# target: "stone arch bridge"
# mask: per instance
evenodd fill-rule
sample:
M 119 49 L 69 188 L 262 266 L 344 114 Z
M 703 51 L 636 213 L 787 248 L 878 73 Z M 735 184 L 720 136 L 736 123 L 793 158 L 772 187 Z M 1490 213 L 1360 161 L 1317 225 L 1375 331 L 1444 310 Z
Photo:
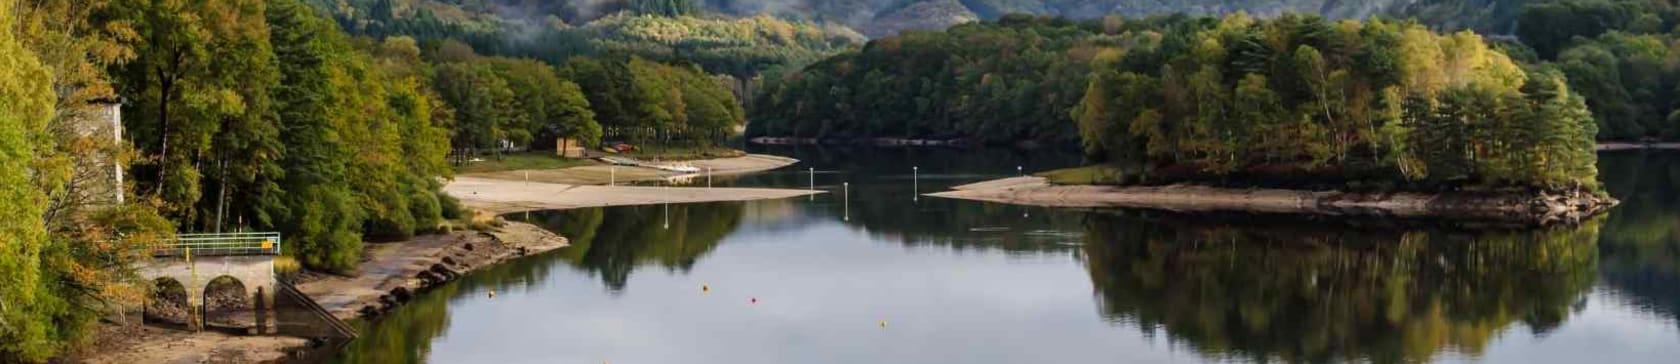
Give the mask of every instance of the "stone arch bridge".
M 224 234 L 178 234 L 175 241 L 154 245 L 152 252 L 153 260 L 138 269 L 142 276 L 153 281 L 157 289 L 164 292 L 152 298 L 173 301 L 161 306 L 148 302 L 146 310 L 161 307 L 179 308 L 182 312 L 172 312 L 182 317 L 187 329 L 196 331 L 205 329 L 215 313 L 230 322 L 229 326 L 254 334 L 280 334 L 285 327 L 288 334 L 313 337 L 355 337 L 355 331 L 323 310 L 312 300 L 276 277 L 275 260 L 282 252 L 282 241 L 279 233 L 228 233 Z M 217 310 L 217 303 L 230 300 L 240 303 L 231 309 Z M 153 316 L 153 311 L 141 316 Z
M 178 234 L 177 240 L 154 246 L 152 254 L 154 259 L 139 269 L 141 275 L 154 281 L 158 290 L 176 289 L 185 302 L 170 302 L 177 305 L 184 304 L 185 324 L 189 330 L 202 330 L 207 320 L 206 303 L 211 300 L 205 295 L 213 282 L 225 285 L 232 282 L 234 290 L 250 306 L 255 333 L 266 334 L 276 333 L 273 323 L 274 292 L 277 285 L 274 268 L 274 258 L 281 253 L 281 242 L 279 233 L 234 233 L 230 234 Z M 148 303 L 148 311 L 154 306 Z

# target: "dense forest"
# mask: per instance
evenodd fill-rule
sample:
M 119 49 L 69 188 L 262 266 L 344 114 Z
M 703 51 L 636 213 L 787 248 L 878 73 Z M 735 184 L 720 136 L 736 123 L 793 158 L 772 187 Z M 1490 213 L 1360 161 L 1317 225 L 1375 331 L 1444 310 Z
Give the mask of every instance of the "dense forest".
M 145 246 L 178 232 L 279 231 L 286 237 L 287 253 L 316 271 L 343 272 L 357 266 L 365 240 L 397 240 L 435 230 L 461 213 L 453 200 L 439 191 L 455 164 L 529 148 L 547 149 L 562 139 L 592 146 L 606 135 L 637 141 L 710 144 L 738 131 L 746 118 L 727 82 L 692 63 L 666 63 L 620 53 L 571 58 L 564 66 L 538 60 L 482 55 L 467 43 L 448 39 L 418 40 L 410 36 L 358 37 L 344 31 L 327 12 L 301 0 L 99 0 L 4 0 L 0 5 L 0 164 L 1 213 L 0 272 L 0 362 L 39 362 L 89 340 L 89 329 L 104 309 L 141 300 L 147 290 L 129 266 L 146 255 Z M 89 191 L 103 182 L 111 162 L 130 166 L 121 203 Z M 112 102 L 120 103 L 123 142 L 86 130 L 110 117 L 103 113 Z
M 1582 1 L 1570 0 L 1531 5 L 1521 14 L 1517 36 L 1521 43 L 1531 49 L 1535 62 L 1554 64 L 1568 75 L 1572 87 L 1584 96 L 1600 126 L 1599 140 L 1680 139 L 1680 105 L 1673 101 L 1680 83 L 1680 36 L 1672 32 L 1680 23 L 1680 7 L 1670 2 L 1629 0 L 1615 1 Z
M 944 32 L 915 32 L 874 41 L 858 52 L 849 52 L 772 80 L 756 104 L 751 135 L 841 139 L 886 136 L 917 138 L 964 138 L 989 143 L 1039 140 L 1082 145 L 1090 161 L 1114 166 L 1103 179 L 1110 183 L 1151 183 L 1186 180 L 1307 182 L 1402 181 L 1410 185 L 1534 186 L 1560 189 L 1595 185 L 1593 141 L 1597 128 L 1581 97 L 1566 80 L 1568 65 L 1520 65 L 1473 33 L 1437 34 L 1413 22 L 1343 21 L 1293 14 L 1262 20 L 1241 13 L 1220 18 L 1176 15 L 1141 19 L 1107 18 L 1086 22 L 1013 15 L 991 22 L 959 26 Z
M 940 33 L 913 32 L 876 40 L 859 51 L 847 52 L 803 70 L 769 75 L 753 107 L 754 135 L 830 138 L 885 137 L 926 138 L 970 138 L 990 143 L 1027 139 L 1067 141 L 1069 123 L 1041 113 L 1010 114 L 1009 107 L 1066 108 L 1065 100 L 1020 100 L 999 94 L 1024 88 L 1047 90 L 1064 88 L 1066 82 L 1083 83 L 1086 75 L 1064 76 L 1088 68 L 1100 50 L 1125 48 L 1125 37 L 1170 32 L 1171 24 L 1188 22 L 1184 15 L 1076 20 L 1039 19 L 1005 14 L 995 21 L 954 27 Z M 1475 29 L 1482 33 L 1502 35 L 1489 45 L 1515 59 L 1524 68 L 1561 70 L 1572 91 L 1584 97 L 1599 127 L 1596 139 L 1622 141 L 1669 140 L 1680 138 L 1680 114 L 1672 100 L 1680 86 L 1680 63 L 1675 62 L 1677 38 L 1669 31 L 1680 24 L 1680 8 L 1666 2 L 1639 0 L 1568 0 L 1527 3 L 1512 1 L 1464 2 L 1417 2 L 1375 14 L 1391 17 L 1414 17 L 1420 26 L 1436 29 Z M 1239 2 L 1226 7 L 1203 7 L 1191 12 L 1218 13 L 1252 9 L 1261 14 L 1276 14 L 1271 7 L 1245 8 Z M 976 125 L 921 129 L 906 124 L 946 125 L 953 114 L 994 120 L 963 120 Z M 883 84 L 892 101 L 862 100 L 877 96 Z M 1057 13 L 1049 8 L 1025 9 L 1041 13 Z M 884 109 L 870 103 L 900 103 Z M 1466 11 L 1464 7 L 1479 4 L 1481 11 Z M 975 85 L 985 80 L 993 91 Z M 1001 79 L 1004 85 L 990 86 L 993 79 Z M 1347 15 L 1325 10 L 1333 18 Z
M 1434 185 L 1524 186 L 1562 189 L 1597 186 L 1593 137 L 1597 129 L 1580 95 L 1572 93 L 1562 73 L 1548 66 L 1522 67 L 1468 31 L 1447 35 L 1432 33 L 1418 25 L 1377 20 L 1330 22 L 1318 17 L 1289 15 L 1265 21 L 1239 15 L 1167 23 L 1167 31 L 1118 48 L 1119 57 L 1099 60 L 1084 98 L 1072 114 L 1078 125 L 1087 157 L 1116 167 L 1111 183 L 1143 183 L 1212 177 L 1258 180 L 1330 178 L 1336 180 L 1406 181 Z
M 992 23 L 960 25 L 945 32 L 915 32 L 874 41 L 859 52 L 848 52 L 810 66 L 801 71 L 770 77 L 754 104 L 750 135 L 790 136 L 833 139 L 885 136 L 938 139 L 971 138 L 1000 143 L 1021 140 L 1051 140 L 1071 143 L 1078 138 L 1067 115 L 1083 93 L 1090 63 L 1106 46 L 1120 43 L 1120 37 L 1070 20 L 1013 15 Z

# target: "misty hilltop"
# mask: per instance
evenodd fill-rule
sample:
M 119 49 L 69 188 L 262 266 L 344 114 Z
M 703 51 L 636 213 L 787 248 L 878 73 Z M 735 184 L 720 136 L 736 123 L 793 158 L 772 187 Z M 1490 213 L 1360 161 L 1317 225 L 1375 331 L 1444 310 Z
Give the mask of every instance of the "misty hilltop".
M 1322 15 L 1334 19 L 1362 18 L 1380 16 L 1417 18 L 1428 26 L 1445 29 L 1474 29 L 1484 33 L 1509 34 L 1515 17 L 1524 4 L 1546 2 L 1542 0 L 316 0 L 337 2 L 340 8 L 359 4 L 388 3 L 393 7 L 408 9 L 426 9 L 441 17 L 472 21 L 504 21 L 538 25 L 558 21 L 577 26 L 624 11 L 651 13 L 746 17 L 763 14 L 782 19 L 847 26 L 871 38 L 891 35 L 906 30 L 937 30 L 965 22 L 994 19 L 1010 12 L 1078 18 L 1094 18 L 1112 14 L 1130 17 L 1180 13 L 1191 15 L 1221 15 L 1242 12 L 1261 17 L 1269 17 L 1288 12 Z

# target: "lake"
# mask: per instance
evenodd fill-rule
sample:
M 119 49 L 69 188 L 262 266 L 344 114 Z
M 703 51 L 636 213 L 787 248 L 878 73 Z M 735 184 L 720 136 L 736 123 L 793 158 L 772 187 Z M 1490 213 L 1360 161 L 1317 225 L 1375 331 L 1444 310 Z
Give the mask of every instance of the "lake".
M 916 197 L 963 183 L 1074 165 L 1078 156 L 1001 150 L 776 148 L 758 151 L 801 158 L 805 162 L 781 171 L 713 182 L 718 185 L 818 188 L 830 194 L 773 201 L 603 208 L 510 215 L 566 235 L 574 246 L 487 269 L 431 291 L 364 328 L 333 362 L 536 363 L 1013 363 L 1312 361 L 1554 363 L 1668 363 L 1680 353 L 1680 153 L 1630 151 L 1601 153 L 1601 179 L 1624 204 L 1605 217 L 1580 226 L 1529 230 L 1479 230 L 1378 220 L 1353 221 L 1246 215 L 1190 216 L 1158 212 L 1060 210 Z

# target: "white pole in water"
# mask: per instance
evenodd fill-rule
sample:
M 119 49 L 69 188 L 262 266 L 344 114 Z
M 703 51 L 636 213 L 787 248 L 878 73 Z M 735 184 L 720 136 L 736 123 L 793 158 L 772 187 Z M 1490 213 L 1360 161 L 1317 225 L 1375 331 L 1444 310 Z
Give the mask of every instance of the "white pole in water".
M 1021 166 L 1017 166 L 1017 169 L 1018 175 L 1023 176 L 1024 176 L 1023 167 Z
M 529 171 L 527 170 L 528 171 L 524 171 L 524 175 L 525 183 L 527 186 L 529 183 Z
M 808 168 L 809 191 L 814 191 L 814 168 Z M 813 193 L 808 196 L 808 201 L 814 201 L 815 194 Z
M 663 205 L 664 211 L 663 223 L 662 227 L 665 229 L 669 228 L 669 203 Z
M 712 168 L 707 166 L 706 173 L 707 188 L 711 188 L 712 186 Z
M 609 186 L 612 186 L 616 184 L 616 165 L 612 165 L 611 167 L 610 165 L 610 173 Z
M 844 221 L 849 221 L 849 182 L 843 182 L 843 194 L 844 216 Z
M 913 202 L 919 201 L 919 166 L 913 166 Z

